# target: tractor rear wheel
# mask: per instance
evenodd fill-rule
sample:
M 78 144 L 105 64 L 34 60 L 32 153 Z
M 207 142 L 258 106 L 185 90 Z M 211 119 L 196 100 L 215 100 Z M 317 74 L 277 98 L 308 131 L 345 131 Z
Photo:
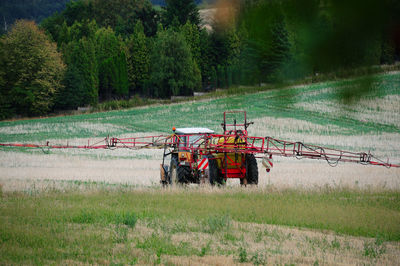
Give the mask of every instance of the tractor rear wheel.
M 249 154 L 247 155 L 246 156 L 246 174 L 247 184 L 252 184 L 257 185 L 258 183 L 258 168 L 256 159 L 254 155 L 255 154 Z
M 174 155 L 172 155 L 170 166 L 169 171 L 170 169 L 169 176 L 169 183 L 172 185 L 187 183 L 187 178 L 190 174 L 190 168 L 188 167 L 183 166 L 179 165 L 178 157 Z
M 211 185 L 222 185 L 224 184 L 224 180 L 220 174 L 218 170 L 218 164 L 216 160 L 213 156 L 208 156 L 208 158 L 209 166 L 208 164 L 209 170 L 209 181 Z

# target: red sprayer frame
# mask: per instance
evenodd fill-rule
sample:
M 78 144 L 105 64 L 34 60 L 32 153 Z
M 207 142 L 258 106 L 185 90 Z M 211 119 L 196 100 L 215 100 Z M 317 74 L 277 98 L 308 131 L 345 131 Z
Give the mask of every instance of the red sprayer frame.
M 191 152 L 198 152 L 199 154 L 220 153 L 264 154 L 277 156 L 327 160 L 330 165 L 335 165 L 339 162 L 349 162 L 382 166 L 389 167 L 400 167 L 400 165 L 382 161 L 375 157 L 369 153 L 361 152 L 353 152 L 323 147 L 315 145 L 308 145 L 301 142 L 293 142 L 277 139 L 270 137 L 256 137 L 243 135 L 211 134 L 179 135 L 174 134 L 170 135 L 162 135 L 127 138 L 106 138 L 98 142 L 91 145 L 63 145 L 59 144 L 51 145 L 48 141 L 46 144 L 0 143 L 0 146 L 63 149 L 73 148 L 78 149 L 105 149 L 122 148 L 133 149 L 158 148 L 172 148 L 178 146 L 180 138 L 185 137 L 189 139 L 196 136 L 197 140 L 191 144 L 187 140 L 187 145 L 178 147 L 181 150 Z M 234 136 L 240 144 L 228 143 L 228 140 Z M 213 139 L 224 140 L 218 143 L 213 143 Z
M 134 149 L 157 148 L 163 149 L 170 148 L 177 149 L 179 145 L 179 151 L 185 151 L 202 155 L 224 153 L 224 163 L 237 164 L 239 163 L 229 157 L 229 154 L 247 154 L 262 155 L 266 157 L 277 156 L 327 160 L 330 166 L 335 166 L 340 162 L 350 162 L 368 165 L 373 165 L 389 167 L 400 167 L 400 164 L 393 164 L 380 160 L 369 153 L 361 152 L 353 152 L 305 144 L 301 142 L 294 142 L 276 139 L 271 137 L 260 137 L 248 136 L 246 128 L 254 122 L 247 122 L 246 111 L 230 111 L 224 113 L 224 120 L 222 125 L 225 134 L 179 134 L 148 136 L 128 138 L 105 138 L 94 144 L 82 145 L 50 145 L 49 141 L 46 144 L 0 143 L 0 146 L 64 149 L 70 148 L 83 149 L 110 149 L 121 148 Z M 229 170 L 233 177 L 243 177 L 246 170 L 238 166 L 236 173 L 234 168 Z M 227 123 L 228 115 L 243 114 L 244 121 L 238 121 L 234 118 L 233 123 Z M 227 179 L 226 166 L 222 171 Z M 185 144 L 183 144 L 182 138 L 186 138 Z

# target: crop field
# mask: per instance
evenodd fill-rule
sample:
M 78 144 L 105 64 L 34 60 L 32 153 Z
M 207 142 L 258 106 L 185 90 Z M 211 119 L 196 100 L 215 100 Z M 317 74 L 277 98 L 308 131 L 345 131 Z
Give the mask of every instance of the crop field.
M 400 169 L 344 163 L 332 168 L 324 161 L 298 160 L 294 158 L 274 158 L 274 168 L 267 174 L 259 162 L 259 187 L 240 187 L 238 180 L 229 180 L 227 186 L 222 188 L 205 185 L 162 189 L 159 184 L 159 168 L 162 158 L 162 150 L 57 150 L 1 147 L 0 155 L 0 263 L 11 264 L 164 264 L 168 265 L 207 264 L 223 265 L 239 263 L 256 264 L 397 264 L 400 258 Z M 207 127 L 221 133 L 222 113 L 227 110 L 247 110 L 248 120 L 255 122 L 249 129 L 249 135 L 262 137 L 266 136 L 358 152 L 370 152 L 385 161 L 400 163 L 400 71 L 374 75 L 373 88 L 351 104 L 344 104 L 337 95 L 357 83 L 353 79 L 273 89 L 246 94 L 240 93 L 225 97 L 201 98 L 187 102 L 149 106 L 117 111 L 0 122 L 0 143 L 77 144 L 83 145 L 96 143 L 108 136 L 125 137 L 171 133 L 172 127 Z
M 354 86 L 356 80 L 346 80 L 291 87 L 278 90 L 270 90 L 249 94 L 244 94 L 165 105 L 157 105 L 118 111 L 5 122 L 0 122 L 0 143 L 13 142 L 63 144 L 91 144 L 101 141 L 107 136 L 125 137 L 171 133 L 172 127 L 209 127 L 217 132 L 221 132 L 222 113 L 227 110 L 246 110 L 250 121 L 255 121 L 249 129 L 250 135 L 263 137 L 267 136 L 352 151 L 370 152 L 385 161 L 389 158 L 395 163 L 400 161 L 400 72 L 375 75 L 372 90 L 351 105 L 344 105 L 337 97 L 341 90 Z M 25 189 L 26 180 L 43 182 L 57 180 L 77 180 L 127 184 L 132 185 L 152 185 L 159 183 L 159 164 L 162 158 L 162 151 L 158 150 L 133 151 L 129 150 L 59 150 L 43 151 L 39 149 L 4 148 L 0 149 L 0 180 L 5 191 Z M 392 189 L 400 189 L 399 169 L 392 169 L 346 164 L 333 168 L 324 162 L 280 158 L 275 157 L 275 169 L 268 174 L 261 170 L 260 180 L 261 186 L 273 185 L 279 187 L 297 187 L 308 188 L 325 186 L 358 188 L 377 187 Z

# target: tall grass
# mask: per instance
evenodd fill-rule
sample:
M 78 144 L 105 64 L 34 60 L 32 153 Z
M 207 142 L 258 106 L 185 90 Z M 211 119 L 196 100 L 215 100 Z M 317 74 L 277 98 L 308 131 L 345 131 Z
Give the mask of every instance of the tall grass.
M 400 240 L 400 194 L 396 192 L 370 192 L 335 190 L 316 192 L 245 190 L 238 189 L 189 190 L 165 190 L 151 189 L 138 191 L 109 191 L 105 190 L 89 192 L 52 192 L 37 194 L 33 196 L 19 193 L 2 193 L 0 209 L 0 241 L 2 248 L 0 255 L 0 261 L 7 263 L 32 263 L 37 264 L 60 263 L 74 263 L 79 262 L 109 264 L 115 261 L 126 264 L 133 263 L 141 253 L 132 253 L 132 247 L 158 256 L 158 261 L 162 254 L 182 256 L 196 255 L 201 257 L 210 250 L 206 243 L 195 248 L 184 241 L 177 242 L 171 240 L 171 233 L 203 232 L 207 234 L 222 234 L 224 239 L 235 243 L 238 238 L 230 234 L 232 222 L 244 222 L 283 225 L 333 231 L 340 234 L 371 237 L 379 236 L 379 240 Z M 143 235 L 136 226 L 138 220 L 154 225 L 154 232 L 147 236 L 132 238 L 132 234 Z M 383 253 L 381 249 L 375 251 L 375 247 L 365 243 L 365 256 L 372 256 L 376 253 Z

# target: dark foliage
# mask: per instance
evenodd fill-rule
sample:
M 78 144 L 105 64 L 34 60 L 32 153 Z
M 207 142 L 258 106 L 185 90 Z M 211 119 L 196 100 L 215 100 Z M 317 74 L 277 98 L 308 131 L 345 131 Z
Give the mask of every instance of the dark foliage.
M 1 96 L 0 100 L 5 104 L 0 107 L 0 116 L 5 117 L 15 114 L 27 116 L 30 115 L 42 115 L 48 113 L 54 105 L 56 93 L 62 88 L 61 81 L 64 75 L 65 66 L 61 59 L 61 55 L 57 52 L 55 44 L 51 42 L 45 34 L 39 30 L 35 23 L 31 21 L 18 20 L 4 37 L 0 39 L 1 52 L 0 69 L 0 88 Z M 6 110 L 1 110 L 9 107 L 12 109 Z
M 67 69 L 64 81 L 65 87 L 58 94 L 57 96 L 56 109 L 75 109 L 80 106 L 92 105 L 96 105 L 98 101 L 98 77 L 95 50 L 95 46 L 92 39 L 83 38 L 77 41 L 72 41 L 64 48 L 65 60 L 67 64 Z
M 164 98 L 176 95 L 192 95 L 194 90 L 199 88 L 201 83 L 201 75 L 197 65 L 192 58 L 191 51 L 182 34 L 171 30 L 168 30 L 158 33 L 153 49 L 151 57 L 151 88 L 153 89 L 152 93 L 157 97 Z
M 21 19 L 33 20 L 37 22 L 41 21 L 45 18 L 51 15 L 55 12 L 59 12 L 62 11 L 70 0 L 2 0 L 0 3 L 0 35 L 8 31 L 12 25 L 16 20 Z
M 124 36 L 128 36 L 134 32 L 134 28 L 137 22 L 141 21 L 144 27 L 144 31 L 147 36 L 152 36 L 156 33 L 158 20 L 159 16 L 148 0 L 117 0 L 113 1 L 105 0 L 76 0 L 68 3 L 64 11 L 60 14 L 55 14 L 43 21 L 42 26 L 51 33 L 54 39 L 57 39 L 56 32 L 53 28 L 56 27 L 60 28 L 65 21 L 67 26 L 71 26 L 76 22 L 90 21 L 94 19 L 99 27 L 111 27 L 118 34 Z
M 198 11 L 197 6 L 194 0 L 166 0 L 166 5 L 164 9 L 163 20 L 163 24 L 168 27 L 169 26 L 174 26 L 174 27 L 183 25 L 189 22 L 194 25 L 198 26 L 200 22 L 200 19 Z

